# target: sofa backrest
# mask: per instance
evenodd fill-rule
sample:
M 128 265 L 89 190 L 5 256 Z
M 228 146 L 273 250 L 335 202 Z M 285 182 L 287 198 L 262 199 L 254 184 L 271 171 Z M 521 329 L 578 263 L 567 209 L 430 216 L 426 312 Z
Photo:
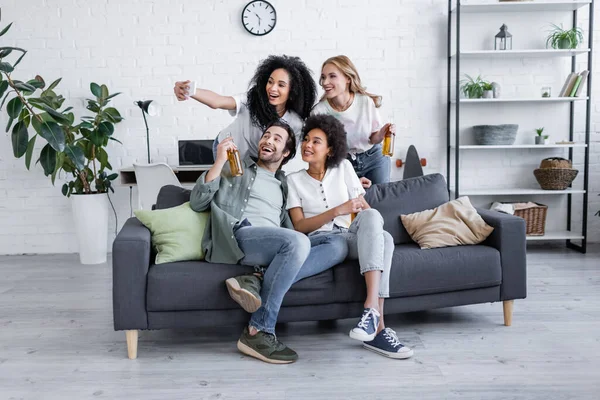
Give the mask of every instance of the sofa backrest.
M 437 173 L 384 184 L 375 185 L 367 191 L 365 198 L 369 205 L 380 212 L 384 220 L 384 229 L 392 235 L 395 244 L 413 243 L 400 219 L 400 214 L 409 214 L 435 208 L 449 201 L 449 195 L 444 177 Z
M 158 194 L 155 207 L 157 209 L 163 209 L 175 207 L 180 205 L 190 200 L 191 190 L 180 187 L 173 185 L 166 185 L 161 188 Z
M 366 193 L 365 198 L 370 205 L 381 213 L 385 222 L 383 227 L 392 235 L 395 244 L 412 243 L 411 239 L 401 222 L 400 215 L 412 213 L 435 208 L 449 200 L 445 178 L 440 174 L 432 174 L 384 184 L 375 185 Z M 161 188 L 156 201 L 156 209 L 162 209 L 175 207 L 189 201 L 191 190 L 172 185 L 168 185 Z

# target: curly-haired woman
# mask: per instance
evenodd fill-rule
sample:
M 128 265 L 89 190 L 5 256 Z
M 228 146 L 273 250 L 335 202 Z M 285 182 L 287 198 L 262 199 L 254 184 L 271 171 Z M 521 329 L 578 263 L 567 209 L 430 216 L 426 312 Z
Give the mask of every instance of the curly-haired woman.
M 381 97 L 367 92 L 361 81 L 358 71 L 350 59 L 343 55 L 328 58 L 323 64 L 319 82 L 325 92 L 319 103 L 315 105 L 312 114 L 326 114 L 331 115 L 341 121 L 345 128 L 347 134 L 348 158 L 360 178 L 366 178 L 373 183 L 387 183 L 390 179 L 390 159 L 382 154 L 381 144 L 388 129 L 395 133 L 395 126 L 391 124 L 384 124 L 377 109 L 381 106 Z M 364 186 L 368 188 L 368 183 Z
M 297 57 L 271 55 L 259 64 L 249 84 L 250 88 L 245 94 L 236 96 L 224 96 L 206 89 L 197 89 L 190 97 L 214 109 L 227 109 L 235 119 L 231 124 L 220 132 L 214 143 L 213 151 L 219 143 L 230 133 L 233 138 L 242 158 L 248 153 L 255 158 L 258 153 L 257 146 L 265 128 L 272 122 L 281 119 L 289 124 L 298 137 L 304 122 L 316 100 L 316 85 L 309 70 L 301 59 Z M 182 101 L 187 99 L 186 90 L 190 81 L 180 81 L 175 83 L 174 92 L 178 100 Z
M 392 358 L 408 358 L 414 353 L 411 349 L 401 344 L 393 330 L 385 327 L 383 319 L 384 298 L 389 297 L 389 280 L 394 244 L 391 235 L 383 229 L 383 218 L 377 210 L 371 208 L 362 196 L 365 192 L 358 177 L 349 161 L 345 159 L 347 153 L 346 134 L 342 123 L 333 116 L 321 114 L 312 116 L 307 119 L 303 130 L 304 137 L 301 147 L 302 160 L 308 163 L 308 168 L 288 175 L 288 190 L 287 207 L 295 229 L 309 235 L 310 239 L 341 235 L 345 238 L 348 245 L 348 258 L 358 259 L 361 273 L 365 277 L 367 292 L 363 314 L 359 322 L 350 332 L 350 337 L 364 342 L 364 347 Z M 324 271 L 305 263 L 295 280 L 320 273 Z M 358 213 L 352 222 L 351 215 L 354 213 Z

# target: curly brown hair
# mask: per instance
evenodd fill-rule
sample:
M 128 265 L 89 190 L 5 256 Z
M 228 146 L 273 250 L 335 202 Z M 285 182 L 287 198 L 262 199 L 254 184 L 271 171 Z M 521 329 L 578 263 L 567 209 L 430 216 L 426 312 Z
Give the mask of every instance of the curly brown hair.
M 309 132 L 314 129 L 320 129 L 326 134 L 327 144 L 331 149 L 331 154 L 328 156 L 325 164 L 326 168 L 335 167 L 339 165 L 346 157 L 348 152 L 346 133 L 344 126 L 340 121 L 331 115 L 321 114 L 317 114 L 307 118 L 302 132 L 303 134 L 303 140 L 305 140 Z
M 264 130 L 263 135 L 270 127 L 274 126 L 283 128 L 288 133 L 288 137 L 285 146 L 284 151 L 289 151 L 289 153 L 282 161 L 281 166 L 285 165 L 289 160 L 295 157 L 296 153 L 296 137 L 294 132 L 290 125 L 288 125 L 285 121 L 281 120 L 277 120 L 270 123 Z

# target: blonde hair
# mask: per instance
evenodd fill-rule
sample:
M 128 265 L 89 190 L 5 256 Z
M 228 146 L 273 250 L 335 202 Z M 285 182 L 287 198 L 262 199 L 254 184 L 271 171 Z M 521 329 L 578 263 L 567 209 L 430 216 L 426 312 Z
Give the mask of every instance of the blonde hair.
M 374 101 L 376 109 L 377 108 L 381 107 L 382 97 L 379 95 L 372 94 L 366 91 L 366 89 L 362 84 L 359 74 L 355 66 L 347 56 L 343 55 L 338 55 L 327 59 L 323 64 L 321 70 L 328 64 L 331 64 L 338 68 L 346 77 L 350 79 L 349 87 L 349 91 L 354 94 L 359 93 L 370 97 Z M 323 95 L 320 100 L 324 99 L 326 95 Z M 322 81 L 322 78 L 319 79 L 319 85 Z

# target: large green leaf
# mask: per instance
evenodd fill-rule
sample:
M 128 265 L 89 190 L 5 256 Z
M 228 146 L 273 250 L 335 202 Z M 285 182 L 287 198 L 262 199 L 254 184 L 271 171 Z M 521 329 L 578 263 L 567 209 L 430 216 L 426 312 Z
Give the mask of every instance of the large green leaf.
M 0 71 L 7 73 L 11 73 L 14 69 L 13 66 L 6 62 L 0 62 Z
M 104 84 L 102 84 L 101 87 L 101 96 L 104 100 L 105 99 L 109 96 L 109 91 L 106 85 Z
M 55 181 L 57 173 L 58 173 L 62 166 L 65 158 L 65 154 L 61 152 L 62 153 L 57 153 L 57 160 L 54 172 L 51 175 L 51 181 L 54 186 L 55 182 Z
M 10 116 L 6 127 L 6 131 L 7 133 L 10 129 L 14 121 L 15 120 L 11 117 Z
M 67 125 L 71 125 L 71 121 L 69 117 L 57 111 L 45 104 L 39 104 L 38 108 L 42 109 L 48 113 L 55 121 L 61 124 Z
M 103 145 L 105 136 L 98 130 L 94 130 L 96 131 L 92 131 L 88 138 L 95 146 L 100 147 Z
M 18 118 L 21 111 L 23 107 L 23 103 L 22 100 L 18 97 L 14 98 L 8 102 L 7 107 L 7 112 L 10 117 L 14 119 Z
M 27 108 L 23 108 L 19 116 L 18 121 L 22 121 L 24 122 L 26 127 L 29 127 L 31 119 L 31 116 L 29 111 Z
M 101 108 L 100 107 L 97 102 L 92 100 L 88 100 L 88 104 L 86 108 L 91 111 L 95 113 L 99 112 Z
M 27 128 L 24 122 L 21 121 L 14 125 L 11 136 L 13 149 L 13 153 L 16 158 L 20 158 L 26 153 L 29 139 L 28 134 Z
M 45 176 L 49 176 L 54 172 L 56 168 L 57 154 L 55 150 L 48 144 L 42 148 L 39 160 L 43 168 Z
M 121 94 L 121 92 L 117 92 L 117 93 L 112 94 L 105 99 L 108 100 Z
M 51 83 L 47 90 L 47 91 L 51 91 L 52 90 L 59 84 L 62 79 L 63 78 L 59 78 L 57 79 Z
M 17 60 L 12 67 L 13 69 L 16 68 L 16 67 L 21 61 L 26 54 L 28 52 L 24 51 L 23 53 Z
M 51 147 L 55 150 L 59 152 L 64 151 L 65 147 L 65 137 L 63 129 L 55 122 L 51 121 L 44 121 L 43 123 L 39 124 L 35 122 L 33 125 L 39 135 L 46 140 Z
M 108 155 L 106 151 L 102 148 L 101 147 L 97 149 L 96 153 L 96 157 L 99 161 L 102 169 L 106 168 L 108 164 Z
M 101 97 L 102 93 L 102 89 L 101 88 L 98 84 L 92 82 L 90 85 L 90 89 L 93 94 L 98 98 Z
M 112 136 L 114 132 L 114 125 L 111 123 L 106 121 L 101 123 L 98 126 L 98 130 L 103 136 L 108 137 Z
M 2 97 L 5 92 L 9 86 L 9 85 L 8 81 L 4 81 L 0 82 L 0 97 Z
M 109 120 L 114 123 L 117 123 L 123 120 L 123 119 L 119 112 L 115 108 L 111 107 L 104 109 L 104 113 Z
M 34 86 L 27 83 L 21 82 L 15 82 L 14 87 L 24 92 L 28 95 L 29 95 L 35 91 L 36 89 Z
M 1 31 L 0 32 L 0 36 L 3 36 L 10 28 L 12 26 L 12 22 Z
M 13 50 L 9 48 L 9 49 L 0 50 L 0 58 L 3 58 L 9 55 L 12 51 Z
M 71 144 L 65 147 L 65 153 L 73 163 L 78 170 L 83 170 L 85 162 L 84 152 L 80 147 L 76 145 Z
M 29 141 L 26 152 L 25 157 L 25 164 L 27 169 L 29 170 L 30 168 L 31 161 L 34 148 L 37 136 L 38 135 L 34 135 Z

